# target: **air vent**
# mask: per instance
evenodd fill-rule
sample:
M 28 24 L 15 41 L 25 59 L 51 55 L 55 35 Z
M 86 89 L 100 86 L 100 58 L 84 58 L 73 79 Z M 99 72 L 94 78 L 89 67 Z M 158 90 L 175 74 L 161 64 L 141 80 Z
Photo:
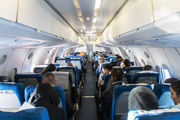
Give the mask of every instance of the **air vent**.
M 148 58 L 150 58 L 149 54 L 146 52 L 144 52 L 144 55 Z
M 0 65 L 2 65 L 6 60 L 7 59 L 7 55 L 3 55 L 1 56 L 0 57 Z
M 28 59 L 31 59 L 33 56 L 33 52 L 31 52 L 28 57 Z

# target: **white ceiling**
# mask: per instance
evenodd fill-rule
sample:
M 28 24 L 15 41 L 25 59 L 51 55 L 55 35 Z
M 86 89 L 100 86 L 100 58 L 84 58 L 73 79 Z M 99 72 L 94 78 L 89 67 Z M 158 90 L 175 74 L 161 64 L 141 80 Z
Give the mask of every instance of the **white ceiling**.
M 101 33 L 104 28 L 105 28 L 116 12 L 120 7 L 125 0 L 102 0 L 101 6 L 96 24 L 96 32 Z M 75 8 L 73 1 L 74 0 L 49 0 L 69 23 L 78 33 L 80 33 L 80 29 L 82 29 L 82 26 L 80 21 L 76 13 Z M 95 0 L 78 0 L 82 15 L 85 27 L 86 27 L 86 31 L 92 31 L 93 23 L 94 10 Z M 91 18 L 89 19 L 91 20 L 86 20 L 87 17 Z

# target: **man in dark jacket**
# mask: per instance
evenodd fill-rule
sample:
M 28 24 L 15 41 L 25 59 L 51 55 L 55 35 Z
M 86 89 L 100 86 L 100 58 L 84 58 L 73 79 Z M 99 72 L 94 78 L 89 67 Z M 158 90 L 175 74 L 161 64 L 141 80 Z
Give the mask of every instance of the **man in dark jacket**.
M 38 84 L 37 85 L 34 91 L 35 92 L 32 92 L 30 97 L 28 101 L 28 102 L 36 107 L 37 107 L 41 106 L 46 108 L 48 111 L 48 113 L 50 120 L 65 120 L 65 114 L 63 109 L 59 107 L 58 106 L 60 102 L 59 98 L 55 90 L 52 86 L 56 83 L 54 74 L 52 73 L 47 73 L 45 74 L 44 74 L 43 78 L 42 83 Z M 47 81 L 47 80 L 51 81 L 49 84 Z
M 112 100 L 113 90 L 115 85 L 122 85 L 123 77 L 124 74 L 122 70 L 118 68 L 113 68 L 111 72 L 111 79 L 112 87 L 108 89 L 101 93 L 99 91 L 95 93 L 95 99 L 97 111 L 97 116 L 101 118 L 99 119 L 103 119 L 102 116 L 104 113 L 106 117 L 108 119 L 110 119 L 111 108 L 112 104 Z M 101 103 L 101 111 L 100 113 L 100 108 L 99 106 Z

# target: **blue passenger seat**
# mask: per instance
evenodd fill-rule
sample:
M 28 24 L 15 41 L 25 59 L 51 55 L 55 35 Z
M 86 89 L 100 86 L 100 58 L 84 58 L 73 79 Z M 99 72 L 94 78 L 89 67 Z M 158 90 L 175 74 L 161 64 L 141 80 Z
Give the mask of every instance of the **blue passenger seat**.
M 18 83 L 22 83 L 24 86 L 24 88 L 29 85 L 34 85 L 34 86 L 38 84 L 38 83 L 42 83 L 42 81 L 43 75 L 40 73 L 18 73 L 20 74 L 16 74 L 14 77 L 14 82 Z
M 163 107 L 164 105 L 164 107 L 168 105 L 174 105 L 174 103 L 172 99 L 171 98 L 170 88 L 170 84 L 158 84 L 158 83 L 154 85 L 154 87 L 153 91 L 156 95 L 158 99 L 158 101 L 159 107 Z
M 0 119 L 3 120 L 49 120 L 48 112 L 46 108 L 42 107 L 35 107 L 37 108 L 33 108 L 29 109 L 16 112 L 6 112 L 0 111 Z
M 36 73 L 41 73 L 44 68 L 48 66 L 46 65 L 38 65 L 34 67 L 33 72 Z
M 58 58 L 58 60 L 57 58 L 55 62 L 59 64 L 61 65 L 59 66 L 65 66 L 67 63 L 67 59 L 65 58 Z
M 58 95 L 61 103 L 62 109 L 64 110 L 65 114 L 65 119 L 67 119 L 66 106 L 65 100 L 65 96 L 64 91 L 62 86 L 54 86 L 54 88 Z M 34 91 L 35 87 L 36 86 L 27 86 L 25 89 L 25 93 L 24 98 L 25 96 L 25 100 L 27 103 L 30 96 L 30 93 Z
M 0 108 L 10 108 L 19 107 L 23 104 L 24 100 L 24 87 L 22 83 L 0 83 Z
M 176 109 L 177 110 L 171 109 L 160 109 L 156 110 L 147 111 L 143 110 L 135 110 L 129 111 L 128 115 L 128 119 L 126 120 L 179 120 L 180 118 L 180 110 Z
M 157 72 L 148 71 L 145 71 L 136 73 L 133 74 L 132 83 L 155 83 L 153 84 L 157 83 L 160 83 L 160 74 Z
M 129 112 L 128 107 L 128 99 L 130 91 L 134 88 L 138 86 L 142 86 L 147 87 L 152 90 L 151 86 L 147 84 L 141 85 L 143 84 L 135 85 L 127 84 L 125 85 L 116 85 L 114 86 L 113 97 L 112 101 L 111 116 L 111 120 L 120 120 L 120 116 L 123 120 L 124 119 L 127 117 L 128 110 Z

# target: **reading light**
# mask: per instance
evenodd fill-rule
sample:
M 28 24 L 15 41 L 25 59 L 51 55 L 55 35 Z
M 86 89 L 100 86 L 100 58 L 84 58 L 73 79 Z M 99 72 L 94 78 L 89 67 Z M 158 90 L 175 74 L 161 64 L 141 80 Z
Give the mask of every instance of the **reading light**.
M 86 20 L 89 20 L 91 18 L 87 17 Z
M 93 26 L 92 29 L 95 29 L 95 26 Z
M 93 10 L 99 9 L 101 4 L 101 0 L 96 0 L 95 5 L 95 9 Z
M 84 30 L 85 28 L 85 26 L 81 26 L 83 27 Z

